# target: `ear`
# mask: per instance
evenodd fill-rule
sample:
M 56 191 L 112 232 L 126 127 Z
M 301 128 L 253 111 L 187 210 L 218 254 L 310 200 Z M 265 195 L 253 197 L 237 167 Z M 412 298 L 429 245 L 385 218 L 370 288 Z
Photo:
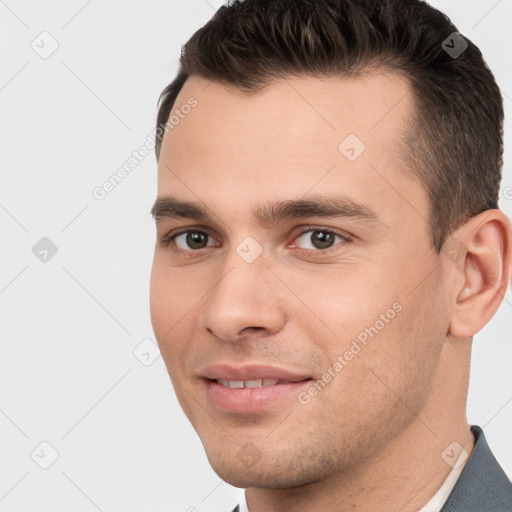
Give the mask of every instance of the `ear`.
M 457 260 L 454 265 L 456 287 L 453 291 L 452 313 L 450 321 L 449 332 L 454 336 L 461 338 L 471 337 L 482 329 L 491 319 L 503 300 L 511 279 L 512 268 L 511 251 L 512 233 L 511 222 L 502 211 L 495 209 L 485 211 L 471 218 L 462 226 L 454 231 L 443 247 L 444 254 L 457 254 Z M 454 253 L 453 246 L 458 246 Z

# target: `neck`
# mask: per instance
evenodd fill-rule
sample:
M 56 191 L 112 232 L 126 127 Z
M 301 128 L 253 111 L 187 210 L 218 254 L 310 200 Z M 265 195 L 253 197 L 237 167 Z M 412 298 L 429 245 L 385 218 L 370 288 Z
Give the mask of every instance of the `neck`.
M 251 488 L 245 489 L 249 512 L 275 512 L 283 510 L 294 512 L 335 510 L 339 512 L 372 512 L 378 509 L 396 510 L 402 512 L 417 512 L 425 505 L 441 486 L 452 469 L 442 456 L 444 452 L 451 455 L 451 450 L 445 451 L 454 441 L 471 453 L 473 437 L 465 413 L 471 344 L 470 340 L 458 340 L 454 342 L 448 338 L 428 400 L 422 410 L 405 429 L 385 446 L 373 457 L 332 475 L 327 479 L 288 489 L 273 489 Z

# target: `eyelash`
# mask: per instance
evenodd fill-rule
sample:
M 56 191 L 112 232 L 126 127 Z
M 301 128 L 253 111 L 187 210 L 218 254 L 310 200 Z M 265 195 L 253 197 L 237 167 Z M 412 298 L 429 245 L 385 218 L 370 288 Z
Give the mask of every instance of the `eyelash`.
M 301 231 L 294 239 L 295 240 L 299 238 L 306 233 L 310 232 L 320 232 L 340 237 L 342 241 L 326 249 L 300 249 L 302 253 L 309 256 L 318 257 L 325 255 L 337 250 L 335 246 L 348 244 L 353 240 L 347 235 L 331 229 L 310 226 Z M 171 247 L 174 243 L 174 239 L 182 234 L 195 233 L 203 234 L 211 237 L 211 235 L 205 231 L 195 228 L 188 228 L 167 236 L 162 240 L 161 245 L 164 247 Z M 185 250 L 174 247 L 173 246 L 172 251 L 184 254 L 188 257 L 193 257 L 207 247 L 195 250 Z

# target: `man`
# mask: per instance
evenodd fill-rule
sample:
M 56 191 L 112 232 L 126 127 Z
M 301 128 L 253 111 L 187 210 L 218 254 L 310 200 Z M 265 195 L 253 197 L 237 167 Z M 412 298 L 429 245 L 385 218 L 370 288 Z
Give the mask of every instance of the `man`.
M 157 221 L 157 240 L 151 279 L 151 313 L 154 331 L 181 406 L 200 437 L 212 467 L 223 480 L 245 490 L 245 499 L 235 511 L 312 511 L 512 511 L 512 485 L 489 450 L 481 428 L 467 424 L 466 407 L 472 337 L 488 323 L 500 305 L 511 278 L 511 223 L 497 205 L 502 163 L 502 99 L 494 78 L 476 47 L 461 35 L 445 16 L 422 1 L 412 0 L 248 0 L 225 6 L 183 46 L 178 77 L 163 91 L 157 120 L 158 196 L 151 212 Z

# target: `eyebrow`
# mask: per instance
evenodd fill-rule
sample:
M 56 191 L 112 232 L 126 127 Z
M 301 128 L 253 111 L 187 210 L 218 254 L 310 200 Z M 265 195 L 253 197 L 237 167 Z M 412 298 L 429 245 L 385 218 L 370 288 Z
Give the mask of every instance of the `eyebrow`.
M 344 217 L 353 218 L 369 224 L 378 224 L 386 226 L 372 209 L 343 195 L 330 196 L 320 195 L 313 195 L 306 199 L 293 199 L 271 202 L 261 205 L 252 211 L 252 215 L 262 226 L 269 226 L 286 219 L 302 219 L 311 217 L 332 218 Z M 156 221 L 164 219 L 185 218 L 200 221 L 212 220 L 207 211 L 201 204 L 183 200 L 169 195 L 165 195 L 157 198 L 150 212 Z

